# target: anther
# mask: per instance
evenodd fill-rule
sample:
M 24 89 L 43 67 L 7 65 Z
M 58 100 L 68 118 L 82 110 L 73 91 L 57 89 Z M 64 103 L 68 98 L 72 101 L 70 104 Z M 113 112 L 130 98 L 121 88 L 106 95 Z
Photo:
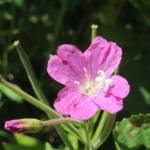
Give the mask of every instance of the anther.
M 106 79 L 106 83 L 110 85 L 112 83 L 112 79 L 108 78 L 110 79 Z
M 83 70 L 86 74 L 87 72 L 87 71 L 86 67 L 83 67 Z
M 104 79 L 103 75 L 101 78 L 101 76 L 97 76 L 95 79 L 96 83 L 97 82 L 104 80 Z
M 78 81 L 74 81 L 74 84 L 80 84 L 80 82 Z
M 98 70 L 97 74 L 102 74 L 100 75 L 105 76 L 105 74 L 103 70 Z

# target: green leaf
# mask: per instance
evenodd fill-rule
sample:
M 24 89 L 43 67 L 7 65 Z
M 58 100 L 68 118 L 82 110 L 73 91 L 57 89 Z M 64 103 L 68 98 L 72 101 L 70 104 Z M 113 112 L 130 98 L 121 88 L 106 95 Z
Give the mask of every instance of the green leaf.
M 33 23 L 37 23 L 38 21 L 38 17 L 34 15 L 30 16 L 29 20 Z
M 76 132 L 74 132 L 67 126 L 63 124 L 60 125 L 62 126 L 65 131 L 66 129 L 66 131 L 68 134 L 69 139 L 72 144 L 72 147 L 73 145 L 74 149 L 79 149 L 77 148 L 78 146 L 78 140 L 80 137 L 76 136 L 78 135 L 74 133 Z M 83 139 L 84 132 L 83 134 L 84 131 L 80 128 L 79 127 L 78 131 L 80 134 L 80 135 Z M 81 139 L 80 138 L 80 140 L 81 140 Z
M 74 126 L 70 124 L 66 125 L 68 124 L 61 124 L 61 126 L 66 132 L 70 133 L 74 136 L 78 138 L 82 143 L 85 143 L 84 138 L 84 131 L 82 127 L 81 129 L 81 126 L 78 126 L 78 129 Z M 79 124 L 81 125 L 81 123 Z
M 10 13 L 6 11 L 5 10 L 4 14 L 3 14 L 5 19 L 9 21 L 12 21 L 13 19 L 13 15 Z
M 65 131 L 74 135 L 77 137 L 77 136 L 73 130 L 69 128 L 69 126 L 64 125 L 66 124 L 61 124 L 61 126 Z M 78 130 L 79 130 L 79 129 L 78 128 Z
M 19 103 L 23 102 L 23 98 L 19 95 L 14 92 L 10 89 L 5 86 L 6 85 L 0 84 L 0 93 L 4 94 L 6 96 L 11 100 L 16 102 Z M 19 88 L 18 85 L 17 87 Z M 15 86 L 16 86 L 16 85 L 15 84 Z
M 0 5 L 2 5 L 6 3 L 6 1 L 4 0 L 0 0 Z
M 14 48 L 12 44 L 8 45 L 7 45 L 6 49 L 5 49 L 7 53 L 11 52 Z
M 93 145 L 94 148 L 97 149 L 106 141 L 110 134 L 114 125 L 116 117 L 116 114 L 110 114 L 109 118 L 108 119 L 102 132 L 99 136 L 99 137 Z
M 99 137 L 99 134 L 100 136 L 103 130 L 106 125 L 107 122 L 110 117 L 110 114 L 107 112 L 103 112 L 102 116 L 99 122 L 95 132 L 94 133 L 92 139 L 92 143 L 95 143 Z
M 99 111 L 89 120 L 91 131 L 92 134 L 93 132 L 94 127 L 98 121 L 99 118 L 100 120 L 100 115 L 101 111 Z
M 14 137 L 17 143 L 20 145 L 31 147 L 37 146 L 41 146 L 42 145 L 40 141 L 33 137 L 23 134 L 16 134 L 18 133 L 14 134 Z
M 72 150 L 74 149 L 72 144 L 69 139 L 67 133 L 66 135 L 66 131 L 65 133 L 64 131 L 61 127 L 61 126 L 56 125 L 55 128 L 62 140 L 69 149 Z
M 13 0 L 13 2 L 16 6 L 20 7 L 23 6 L 24 0 Z
M 50 143 L 46 142 L 45 145 L 45 149 L 43 150 L 54 150 L 54 149 Z
M 137 10 L 138 12 L 139 10 L 139 15 L 141 19 L 141 20 L 145 21 L 145 25 L 146 23 L 149 27 L 150 25 L 149 11 L 150 5 L 150 1 L 148 0 L 129 0 L 129 1 Z
M 20 30 L 18 28 L 14 28 L 11 30 L 11 34 L 14 35 L 15 35 L 19 34 Z M 10 46 L 14 48 L 12 45 Z
M 0 130 L 0 137 L 10 138 L 9 134 L 3 130 Z
M 142 145 L 144 145 L 146 149 L 150 149 L 150 126 L 149 128 L 150 122 L 150 114 L 139 114 L 137 115 L 133 115 L 129 118 L 125 118 L 121 121 L 116 123 L 115 127 L 113 131 L 113 134 L 115 142 L 117 147 L 115 148 L 122 150 L 139 150 Z
M 98 120 L 100 116 L 100 111 L 99 110 L 96 114 L 96 116 L 95 114 L 93 118 L 92 119 L 92 123 L 95 124 L 96 124 L 96 123 Z
M 146 103 L 146 104 L 150 105 L 150 92 L 149 92 L 142 86 L 141 85 L 139 89 Z
M 14 139 L 16 140 L 11 143 L 9 143 L 3 142 L 2 145 L 4 149 L 5 150 L 43 150 L 44 144 L 40 142 L 40 141 L 33 137 L 27 135 L 21 134 L 14 134 Z
M 3 142 L 2 145 L 4 150 L 35 150 L 33 149 L 38 150 L 43 150 L 43 147 L 34 146 L 32 147 L 25 146 L 16 144 L 17 143 L 9 143 Z
M 79 149 L 78 146 L 79 146 L 78 143 L 78 138 L 72 134 L 68 134 L 70 140 L 75 150 Z
M 2 97 L 2 93 L 0 91 L 0 108 L 3 107 L 3 106 L 5 102 L 4 98 L 3 100 Z

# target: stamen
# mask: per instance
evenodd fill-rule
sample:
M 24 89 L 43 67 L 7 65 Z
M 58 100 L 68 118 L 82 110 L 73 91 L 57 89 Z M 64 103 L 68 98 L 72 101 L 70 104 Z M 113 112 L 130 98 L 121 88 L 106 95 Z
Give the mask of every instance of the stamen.
M 84 67 L 83 70 L 84 72 L 85 82 L 84 84 L 80 84 L 79 87 L 81 90 L 83 92 L 88 95 L 94 96 L 93 95 L 97 94 L 97 92 L 103 91 L 107 91 L 109 87 L 112 82 L 112 79 L 106 77 L 105 72 L 102 70 L 98 70 L 97 75 L 95 78 L 96 79 L 91 79 L 89 76 L 88 71 L 86 67 Z M 75 84 L 79 84 L 80 82 L 78 81 L 74 81 Z
M 96 82 L 99 82 L 105 80 L 105 77 L 101 76 L 97 76 L 95 79 Z
M 98 70 L 97 74 L 104 76 L 105 76 L 105 74 L 103 70 Z
M 107 80 L 106 78 L 106 83 L 110 85 L 111 84 L 113 80 L 109 78 Z
M 112 82 L 112 79 L 106 79 L 105 84 L 105 86 L 103 90 L 106 91 L 104 90 L 108 90 L 109 87 Z
M 83 67 L 84 75 L 85 79 L 89 82 L 90 80 L 88 74 L 88 72 L 86 67 Z
M 84 72 L 87 73 L 87 71 L 86 67 L 83 67 Z
M 86 84 L 86 88 L 90 88 L 90 84 L 91 86 L 90 82 L 87 82 Z
M 105 81 L 106 77 L 104 71 L 103 70 L 99 70 L 97 73 L 98 75 L 95 79 L 96 83 L 97 82 Z
M 74 81 L 74 84 L 80 84 L 80 82 L 78 81 Z

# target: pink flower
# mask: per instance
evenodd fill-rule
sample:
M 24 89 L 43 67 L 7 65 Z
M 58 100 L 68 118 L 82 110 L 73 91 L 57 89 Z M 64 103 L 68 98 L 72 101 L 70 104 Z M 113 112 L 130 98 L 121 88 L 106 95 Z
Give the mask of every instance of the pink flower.
M 23 124 L 23 123 L 17 120 L 13 120 L 9 121 L 6 121 L 5 124 L 5 129 L 12 132 L 22 132 L 23 130 L 23 126 L 22 128 Z
M 53 56 L 49 59 L 47 69 L 48 73 L 51 77 L 65 86 L 58 94 L 58 96 L 54 103 L 54 106 L 57 111 L 63 115 L 69 115 L 73 118 L 80 120 L 84 120 L 88 119 L 94 115 L 98 110 L 103 110 L 111 113 L 115 113 L 119 111 L 123 108 L 123 99 L 128 95 L 129 91 L 129 85 L 126 79 L 118 75 L 113 75 L 114 70 L 117 68 L 120 63 L 122 54 L 121 48 L 117 46 L 115 42 L 108 41 L 102 37 L 97 36 L 92 42 L 88 49 L 83 53 L 75 46 L 72 45 L 64 44 L 58 47 L 57 54 Z
M 18 119 L 10 120 L 5 122 L 5 127 L 4 127 L 7 131 L 14 132 L 29 133 L 35 133 L 40 131 L 44 126 L 43 122 L 41 120 L 30 118 L 26 118 L 24 119 Z

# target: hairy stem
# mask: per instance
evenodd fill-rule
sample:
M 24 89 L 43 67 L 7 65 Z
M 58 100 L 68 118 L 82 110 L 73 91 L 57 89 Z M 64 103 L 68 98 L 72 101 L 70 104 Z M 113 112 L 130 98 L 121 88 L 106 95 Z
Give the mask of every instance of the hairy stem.
M 42 102 L 41 102 L 37 99 L 33 97 L 27 93 L 13 85 L 14 84 L 10 83 L 3 78 L 1 74 L 0 77 L 0 83 L 4 84 L 4 85 L 16 93 L 21 96 L 28 102 L 32 104 L 41 110 L 56 117 L 63 117 L 54 110 L 47 105 Z
M 22 63 L 27 74 L 29 80 L 32 86 L 33 90 L 34 91 L 37 98 L 41 101 L 48 105 L 49 105 L 49 104 L 46 97 L 41 88 L 39 84 L 39 83 L 38 79 L 37 79 L 33 69 L 30 61 L 28 56 L 24 50 L 23 49 L 20 43 L 20 41 L 16 41 L 15 40 L 14 45 L 16 48 Z
M 66 123 L 77 122 L 73 119 L 68 117 L 64 118 L 61 118 L 51 119 L 44 121 L 43 120 L 44 126 L 48 126 L 62 123 Z

